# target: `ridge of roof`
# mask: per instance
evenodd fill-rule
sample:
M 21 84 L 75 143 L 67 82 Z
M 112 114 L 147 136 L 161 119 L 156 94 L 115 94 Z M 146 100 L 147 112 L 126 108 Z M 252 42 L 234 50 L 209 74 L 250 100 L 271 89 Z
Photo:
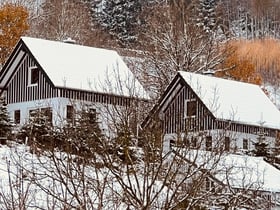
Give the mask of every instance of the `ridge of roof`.
M 62 87 L 85 90 L 88 91 L 94 91 L 127 96 L 139 96 L 143 98 L 149 98 L 143 87 L 124 62 L 120 55 L 116 51 L 102 48 L 97 48 L 93 47 L 61 42 L 23 36 L 21 39 L 36 59 L 40 65 L 49 77 L 56 87 Z
M 225 120 L 229 120 L 241 123 L 272 128 L 276 129 L 280 129 L 280 112 L 265 94 L 263 91 L 258 85 L 231 80 L 210 76 L 188 72 L 179 71 L 178 73 L 190 86 L 201 99 L 209 110 L 210 110 L 217 119 Z

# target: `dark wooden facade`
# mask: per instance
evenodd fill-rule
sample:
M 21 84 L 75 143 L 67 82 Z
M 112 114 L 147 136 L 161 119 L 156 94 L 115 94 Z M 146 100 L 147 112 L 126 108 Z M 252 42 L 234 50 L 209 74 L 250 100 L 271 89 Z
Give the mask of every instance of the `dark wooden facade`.
M 59 97 L 71 99 L 75 100 L 79 100 L 97 103 L 112 104 L 116 105 L 125 106 L 129 105 L 131 98 L 122 96 L 97 92 L 74 89 L 69 88 L 65 87 L 56 87 L 49 78 L 47 74 L 36 60 L 36 59 L 22 41 L 20 41 L 13 52 L 9 59 L 6 63 L 1 74 L 0 79 L 0 83 L 3 86 L 0 86 L 0 95 L 4 90 L 6 93 L 6 102 L 9 104 L 16 103 L 39 100 L 54 98 Z M 30 84 L 30 69 L 38 67 L 38 80 L 36 84 Z
M 146 118 L 142 125 L 144 127 L 152 123 L 152 119 L 155 115 L 159 116 L 162 125 L 162 130 L 164 134 L 176 133 L 193 132 L 220 129 L 225 129 L 231 131 L 244 133 L 257 135 L 260 132 L 264 132 L 268 136 L 272 137 L 276 137 L 278 130 L 270 128 L 264 128 L 264 127 L 238 123 L 238 122 L 216 119 L 212 113 L 208 109 L 203 102 L 181 76 L 178 74 L 171 83 L 168 87 L 164 95 L 160 99 L 158 103 L 151 112 L 150 116 Z

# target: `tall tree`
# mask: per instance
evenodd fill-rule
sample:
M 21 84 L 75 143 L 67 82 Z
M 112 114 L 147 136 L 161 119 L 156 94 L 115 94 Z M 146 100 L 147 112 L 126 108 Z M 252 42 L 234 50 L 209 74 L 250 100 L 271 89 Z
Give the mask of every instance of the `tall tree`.
M 99 23 L 114 37 L 118 40 L 121 45 L 125 46 L 132 42 L 136 41 L 137 37 L 137 31 L 140 21 L 139 16 L 141 9 L 141 5 L 139 0 L 105 0 L 101 8 L 99 7 L 100 12 L 97 17 Z
M 201 27 L 204 32 L 209 33 L 210 33 L 217 29 L 217 18 L 216 9 L 217 5 L 215 0 L 198 0 L 195 7 L 196 7 L 195 10 L 196 14 L 195 21 L 197 26 Z
M 183 0 L 176 1 L 172 4 L 165 3 L 163 4 L 157 4 L 149 14 L 147 21 L 149 24 L 149 32 L 145 34 L 145 40 L 147 41 L 142 43 L 149 49 L 144 63 L 151 65 L 145 68 L 147 76 L 151 82 L 149 86 L 151 88 L 155 87 L 153 91 L 160 95 L 177 71 L 188 71 L 200 73 L 205 71 L 212 70 L 214 71 L 219 70 L 219 66 L 224 60 L 229 52 L 227 48 L 221 48 L 221 40 L 217 33 L 211 33 L 211 36 L 203 31 L 203 29 L 195 24 L 193 24 L 192 17 L 190 17 L 191 9 L 190 5 Z
M 3 65 L 5 61 L 11 52 L 17 42 L 22 35 L 25 34 L 29 27 L 28 24 L 28 13 L 26 9 L 22 6 L 21 6 L 14 4 L 4 4 L 0 9 L 0 64 Z
M 47 0 L 42 3 L 41 7 L 40 14 L 34 21 L 33 30 L 32 34 L 36 36 L 49 39 L 58 40 L 62 41 L 68 38 L 75 40 L 78 44 L 88 44 L 90 39 L 91 31 L 91 25 L 90 18 L 89 9 L 82 0 L 77 1 L 73 0 L 63 0 L 59 1 L 53 0 Z

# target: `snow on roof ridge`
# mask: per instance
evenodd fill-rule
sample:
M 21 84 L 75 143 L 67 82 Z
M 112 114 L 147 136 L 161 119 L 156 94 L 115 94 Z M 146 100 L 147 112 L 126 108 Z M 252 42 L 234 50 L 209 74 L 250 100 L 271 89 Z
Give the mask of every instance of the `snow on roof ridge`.
M 206 106 L 213 114 L 218 119 L 228 120 L 256 126 L 260 126 L 261 119 L 265 122 L 262 126 L 271 128 L 280 129 L 280 112 L 263 91 L 260 86 L 253 84 L 210 76 L 195 73 L 179 71 L 179 73 L 183 79 L 187 82 L 201 99 Z
M 22 36 L 21 38 L 31 52 L 54 84 L 56 87 L 64 87 L 78 89 L 82 89 L 88 91 L 95 91 L 118 95 L 131 96 L 135 96 L 137 95 L 144 98 L 148 98 L 148 95 L 140 83 L 124 62 L 120 55 L 116 51 L 107 49 L 68 43 L 43 39 Z M 135 93 L 137 89 L 139 93 Z

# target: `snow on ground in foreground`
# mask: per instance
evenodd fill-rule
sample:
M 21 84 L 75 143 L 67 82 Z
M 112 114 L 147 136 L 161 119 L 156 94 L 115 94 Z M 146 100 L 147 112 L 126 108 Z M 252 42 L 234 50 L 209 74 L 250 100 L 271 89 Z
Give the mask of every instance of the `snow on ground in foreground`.
M 38 156 L 29 152 L 30 148 L 24 145 L 17 144 L 11 147 L 0 145 L 0 209 L 8 209 L 5 203 L 8 199 L 11 204 L 12 195 L 16 206 L 9 209 L 14 209 L 20 205 L 20 198 L 26 196 L 24 203 L 30 209 L 64 209 L 63 201 L 67 201 L 67 204 L 71 204 L 71 208 L 67 206 L 67 209 L 72 209 L 83 208 L 81 203 L 86 203 L 86 209 L 97 209 L 102 200 L 102 209 L 123 209 L 125 205 L 122 201 L 123 193 L 121 187 L 106 169 L 85 166 L 85 168 L 81 168 L 81 163 L 75 163 L 72 155 L 68 163 L 70 155 L 59 152 L 54 153 L 56 161 L 55 165 L 51 156 Z M 123 179 L 124 183 L 129 182 L 136 186 L 136 183 L 132 176 L 131 180 Z M 162 200 L 166 193 L 163 189 L 158 198 Z M 59 174 L 57 168 L 61 170 L 67 169 L 67 174 Z M 153 192 L 157 193 L 157 183 L 155 183 Z M 52 193 L 57 197 L 55 200 L 50 194 Z M 141 177 L 137 177 L 138 181 L 141 181 Z M 137 194 L 142 193 L 141 190 L 136 192 Z M 104 190 L 101 199 L 101 191 Z M 66 185 L 69 190 L 67 192 Z M 145 184 L 140 182 L 140 185 Z

